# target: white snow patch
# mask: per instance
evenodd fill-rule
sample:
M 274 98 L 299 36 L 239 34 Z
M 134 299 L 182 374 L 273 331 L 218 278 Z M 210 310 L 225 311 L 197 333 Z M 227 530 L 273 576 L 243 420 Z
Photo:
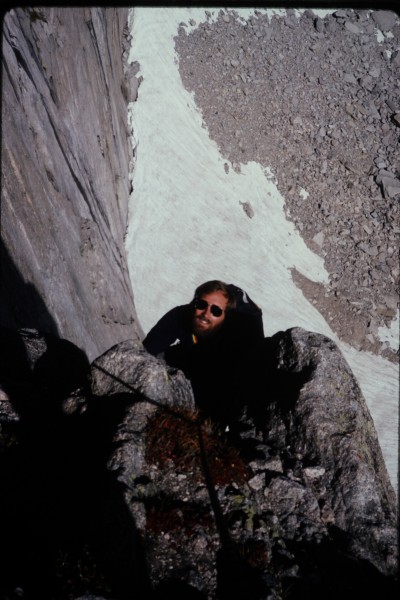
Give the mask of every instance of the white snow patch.
M 383 326 L 378 329 L 378 335 L 379 339 L 383 342 L 387 342 L 390 347 L 394 350 L 397 351 L 399 347 L 399 328 L 400 314 L 398 309 L 397 313 L 396 318 L 391 322 L 389 327 Z
M 136 102 L 132 104 L 130 117 L 136 140 L 136 163 L 132 174 L 133 188 L 126 246 L 138 317 L 145 333 L 173 306 L 190 301 L 195 288 L 208 279 L 221 279 L 242 286 L 263 310 L 265 335 L 296 326 L 327 335 L 339 345 L 359 382 L 377 429 L 383 453 L 393 485 L 397 487 L 398 391 L 398 374 L 396 366 L 381 358 L 355 350 L 340 342 L 320 313 L 307 300 L 292 281 L 290 270 L 293 266 L 308 278 L 326 284 L 329 278 L 321 258 L 309 250 L 293 225 L 285 218 L 284 199 L 277 189 L 273 173 L 254 162 L 241 166 L 241 173 L 236 173 L 230 164 L 227 174 L 217 146 L 210 138 L 192 95 L 185 90 L 180 79 L 174 45 L 179 23 L 194 20 L 197 24 L 208 19 L 203 8 L 137 7 L 133 9 L 131 60 L 138 61 L 143 79 Z M 240 204 L 246 202 L 251 205 L 254 215 L 249 219 Z M 235 9 L 244 19 L 250 10 Z M 212 11 L 214 19 L 220 11 Z
M 378 29 L 376 29 L 376 36 L 378 43 L 383 43 L 385 41 L 385 37 L 382 31 Z

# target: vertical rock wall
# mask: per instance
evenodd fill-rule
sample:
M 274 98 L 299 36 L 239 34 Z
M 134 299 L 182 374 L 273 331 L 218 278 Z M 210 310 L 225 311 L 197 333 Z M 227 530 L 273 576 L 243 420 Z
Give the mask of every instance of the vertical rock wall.
M 58 8 L 18 8 L 7 13 L 3 21 L 2 116 L 2 148 L 1 259 L 2 272 L 1 325 L 15 327 L 33 327 L 61 335 L 84 349 L 90 360 L 120 340 L 141 336 L 133 302 L 133 296 L 125 259 L 124 240 L 131 183 L 129 179 L 129 158 L 132 154 L 127 125 L 127 103 L 129 99 L 129 83 L 124 62 L 128 52 L 128 9 L 100 8 Z

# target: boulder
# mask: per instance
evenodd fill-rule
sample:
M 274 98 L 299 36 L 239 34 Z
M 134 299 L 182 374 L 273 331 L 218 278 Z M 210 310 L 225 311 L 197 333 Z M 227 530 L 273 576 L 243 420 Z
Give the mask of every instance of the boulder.
M 141 342 L 134 340 L 127 340 L 116 345 L 95 360 L 91 366 L 91 383 L 93 395 L 110 397 L 116 394 L 132 394 L 134 399 L 141 396 L 144 402 L 149 402 L 156 406 L 168 407 L 190 411 L 195 411 L 195 406 L 192 389 L 187 379 L 183 376 L 182 372 L 170 367 L 163 361 L 159 360 L 147 352 Z
M 285 417 L 285 450 L 293 459 L 293 471 L 301 480 L 314 489 L 322 514 L 325 510 L 332 511 L 333 520 L 331 526 L 345 533 L 349 549 L 357 559 L 364 560 L 375 566 L 382 574 L 395 573 L 397 561 L 396 536 L 388 524 L 396 525 L 396 496 L 389 479 L 373 422 L 359 386 L 346 361 L 334 342 L 325 336 L 295 328 L 288 331 L 279 342 L 278 357 L 278 370 L 290 373 L 309 372 L 308 380 L 302 385 L 295 403 Z

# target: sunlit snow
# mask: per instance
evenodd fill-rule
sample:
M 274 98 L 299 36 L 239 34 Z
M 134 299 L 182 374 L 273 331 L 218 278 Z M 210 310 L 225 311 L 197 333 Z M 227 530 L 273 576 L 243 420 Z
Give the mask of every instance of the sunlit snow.
M 186 22 L 188 31 L 206 19 L 204 8 L 140 7 L 133 9 L 131 61 L 139 61 L 142 80 L 137 101 L 131 105 L 130 117 L 136 148 L 136 158 L 132 175 L 133 190 L 126 246 L 138 317 L 145 333 L 171 307 L 191 300 L 195 287 L 208 279 L 220 279 L 242 286 L 263 310 L 265 335 L 297 326 L 327 335 L 338 344 L 359 382 L 375 423 L 392 484 L 397 488 L 398 424 L 398 367 L 382 358 L 356 350 L 340 341 L 322 316 L 293 283 L 289 269 L 294 267 L 311 280 L 326 283 L 328 278 L 322 259 L 310 251 L 284 212 L 284 199 L 277 190 L 272 173 L 254 162 L 241 166 L 241 173 L 236 173 L 230 164 L 227 174 L 224 159 L 209 135 L 192 95 L 184 89 L 179 74 L 173 39 L 177 34 L 179 23 Z M 244 201 L 252 207 L 251 219 L 244 211 Z M 241 8 L 239 12 L 244 20 L 253 11 Z M 215 18 L 219 10 L 209 9 Z

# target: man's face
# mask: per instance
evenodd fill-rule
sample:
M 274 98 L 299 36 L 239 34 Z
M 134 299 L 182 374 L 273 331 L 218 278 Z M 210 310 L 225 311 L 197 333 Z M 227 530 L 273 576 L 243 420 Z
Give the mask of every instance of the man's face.
M 198 308 L 195 307 L 193 319 L 193 330 L 194 334 L 201 337 L 205 337 L 211 335 L 221 328 L 225 319 L 225 313 L 228 302 L 228 300 L 221 291 L 218 291 L 206 294 L 203 294 L 200 298 L 200 304 L 208 303 L 204 307 Z M 219 317 L 212 313 L 219 313 L 218 309 L 223 310 Z

